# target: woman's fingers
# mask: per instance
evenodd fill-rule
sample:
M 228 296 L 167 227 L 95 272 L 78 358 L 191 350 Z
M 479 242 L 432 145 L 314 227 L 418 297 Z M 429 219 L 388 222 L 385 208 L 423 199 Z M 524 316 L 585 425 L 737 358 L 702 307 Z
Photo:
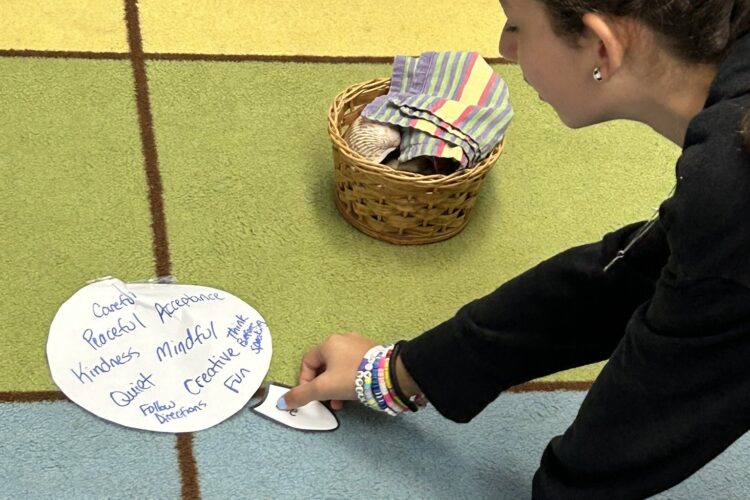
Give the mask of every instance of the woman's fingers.
M 319 374 L 321 369 L 325 366 L 325 360 L 323 357 L 320 346 L 318 345 L 311 349 L 303 356 L 301 366 L 299 378 L 300 384 L 304 384 L 312 381 Z

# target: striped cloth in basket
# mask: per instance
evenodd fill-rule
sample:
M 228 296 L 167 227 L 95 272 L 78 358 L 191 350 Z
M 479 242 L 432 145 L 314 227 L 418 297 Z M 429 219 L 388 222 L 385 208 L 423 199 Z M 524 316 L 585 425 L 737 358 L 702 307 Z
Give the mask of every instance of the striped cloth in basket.
M 459 168 L 469 168 L 487 157 L 503 137 L 513 116 L 507 85 L 477 52 L 425 52 L 418 57 L 398 56 L 394 59 L 392 79 L 388 94 L 377 98 L 364 108 L 362 115 L 368 119 L 401 127 L 402 137 L 399 161 L 404 162 L 420 156 L 451 158 L 459 163 Z

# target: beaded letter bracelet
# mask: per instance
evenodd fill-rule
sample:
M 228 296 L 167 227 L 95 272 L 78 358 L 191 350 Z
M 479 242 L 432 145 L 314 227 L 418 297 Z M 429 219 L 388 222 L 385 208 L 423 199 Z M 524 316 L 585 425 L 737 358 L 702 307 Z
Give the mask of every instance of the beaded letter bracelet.
M 426 405 L 426 400 L 423 394 L 419 394 L 410 398 L 406 397 L 397 384 L 395 359 L 399 352 L 402 340 L 394 345 L 379 345 L 372 348 L 366 353 L 359 366 L 355 380 L 355 391 L 361 403 L 373 409 L 385 412 L 393 416 L 410 411 L 414 412 Z

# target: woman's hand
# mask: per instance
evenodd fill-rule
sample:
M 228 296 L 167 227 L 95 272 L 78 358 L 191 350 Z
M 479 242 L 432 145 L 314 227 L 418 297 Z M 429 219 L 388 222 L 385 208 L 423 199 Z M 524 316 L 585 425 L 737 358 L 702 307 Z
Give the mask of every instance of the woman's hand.
M 303 356 L 299 379 L 299 385 L 291 389 L 278 401 L 277 406 L 283 410 L 288 410 L 298 408 L 314 400 L 323 401 L 331 400 L 331 409 L 340 410 L 343 405 L 343 400 L 358 400 L 354 389 L 357 370 L 362 359 L 369 349 L 378 344 L 355 333 L 348 333 L 343 335 L 332 335 L 321 344 L 314 347 Z

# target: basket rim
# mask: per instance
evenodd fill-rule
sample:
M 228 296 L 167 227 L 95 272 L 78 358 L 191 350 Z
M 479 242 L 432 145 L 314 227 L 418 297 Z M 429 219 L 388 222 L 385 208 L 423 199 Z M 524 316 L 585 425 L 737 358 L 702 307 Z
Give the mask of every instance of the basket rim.
M 363 93 L 390 87 L 391 77 L 381 77 L 350 85 L 338 93 L 334 98 L 329 108 L 328 119 L 328 132 L 334 148 L 351 162 L 361 169 L 386 177 L 390 180 L 398 182 L 404 182 L 412 185 L 416 183 L 428 186 L 440 185 L 457 181 L 463 181 L 485 175 L 495 164 L 504 148 L 505 135 L 492 151 L 490 155 L 472 167 L 458 170 L 449 174 L 432 174 L 428 175 L 396 170 L 364 158 L 351 149 L 343 138 L 338 125 L 345 104 Z

